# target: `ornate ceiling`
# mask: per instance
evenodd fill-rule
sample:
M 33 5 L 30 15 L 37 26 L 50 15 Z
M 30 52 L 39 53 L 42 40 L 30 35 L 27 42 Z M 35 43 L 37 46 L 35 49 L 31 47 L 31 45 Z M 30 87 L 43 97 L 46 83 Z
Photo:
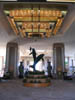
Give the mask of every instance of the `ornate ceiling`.
M 54 35 L 57 35 L 60 28 L 67 13 L 67 8 L 65 11 L 64 9 L 52 8 L 45 6 L 47 7 L 38 6 L 40 5 L 36 6 L 32 6 L 31 4 L 31 7 L 27 7 L 11 9 L 4 9 L 4 12 L 7 16 L 7 18 L 9 22 L 10 23 L 12 28 L 16 34 L 17 35 L 21 35 L 23 37 L 50 37 Z

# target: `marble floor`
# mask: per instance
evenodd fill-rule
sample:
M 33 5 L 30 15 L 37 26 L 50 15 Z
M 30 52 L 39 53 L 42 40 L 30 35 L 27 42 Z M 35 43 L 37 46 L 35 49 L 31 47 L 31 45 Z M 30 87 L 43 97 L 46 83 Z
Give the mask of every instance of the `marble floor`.
M 51 86 L 44 88 L 43 87 L 39 88 L 25 87 L 23 85 L 22 80 L 17 79 L 15 80 L 11 80 L 4 82 L 0 82 L 0 100 L 75 100 L 75 81 L 73 80 L 66 81 L 62 80 L 51 80 Z

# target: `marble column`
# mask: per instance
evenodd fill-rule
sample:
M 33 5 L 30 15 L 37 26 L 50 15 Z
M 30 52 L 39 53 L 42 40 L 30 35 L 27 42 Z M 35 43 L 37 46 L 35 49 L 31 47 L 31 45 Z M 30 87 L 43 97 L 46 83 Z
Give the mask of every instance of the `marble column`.
M 55 43 L 53 46 L 53 57 L 54 61 L 53 59 L 54 63 L 53 61 L 54 65 L 54 71 L 55 71 L 58 78 L 62 78 L 65 66 L 64 64 L 65 60 L 64 49 L 64 44 L 62 43 Z
M 18 63 L 17 65 L 18 59 L 18 44 L 16 43 L 9 43 L 7 44 L 6 53 L 6 67 L 7 71 L 11 73 L 12 77 L 16 77 L 18 73 L 17 72 L 17 67 Z

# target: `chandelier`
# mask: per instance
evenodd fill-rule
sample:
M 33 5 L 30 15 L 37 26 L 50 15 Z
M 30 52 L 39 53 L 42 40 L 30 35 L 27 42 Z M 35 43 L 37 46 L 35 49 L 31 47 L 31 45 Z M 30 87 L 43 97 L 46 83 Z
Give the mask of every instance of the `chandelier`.
M 8 10 L 4 10 L 4 12 L 7 16 L 7 18 L 9 22 L 11 25 L 11 26 L 16 34 L 17 35 L 21 35 L 23 37 L 51 37 L 52 35 L 56 35 L 58 32 L 60 28 L 65 16 L 67 12 L 67 11 L 60 10 L 56 9 L 44 8 L 40 8 L 40 9 L 37 7 L 33 8 L 26 8 L 20 9 Z

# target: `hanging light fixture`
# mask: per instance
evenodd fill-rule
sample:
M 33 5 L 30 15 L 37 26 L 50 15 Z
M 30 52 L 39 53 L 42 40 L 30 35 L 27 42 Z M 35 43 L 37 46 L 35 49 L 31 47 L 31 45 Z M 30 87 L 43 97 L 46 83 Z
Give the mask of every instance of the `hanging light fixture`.
M 42 8 L 41 6 L 40 8 L 36 7 L 34 9 L 34 7 L 32 8 L 18 9 L 10 10 L 7 17 L 11 26 L 15 32 L 17 36 L 19 33 L 20 33 L 22 37 L 36 37 L 34 36 L 39 37 L 51 37 L 51 33 L 52 34 L 56 35 L 63 21 L 66 14 L 67 13 L 64 13 L 66 11 L 63 11 L 56 9 Z M 7 13 L 7 11 L 3 11 L 5 12 L 6 15 Z M 63 19 L 62 17 L 63 13 L 64 14 Z

